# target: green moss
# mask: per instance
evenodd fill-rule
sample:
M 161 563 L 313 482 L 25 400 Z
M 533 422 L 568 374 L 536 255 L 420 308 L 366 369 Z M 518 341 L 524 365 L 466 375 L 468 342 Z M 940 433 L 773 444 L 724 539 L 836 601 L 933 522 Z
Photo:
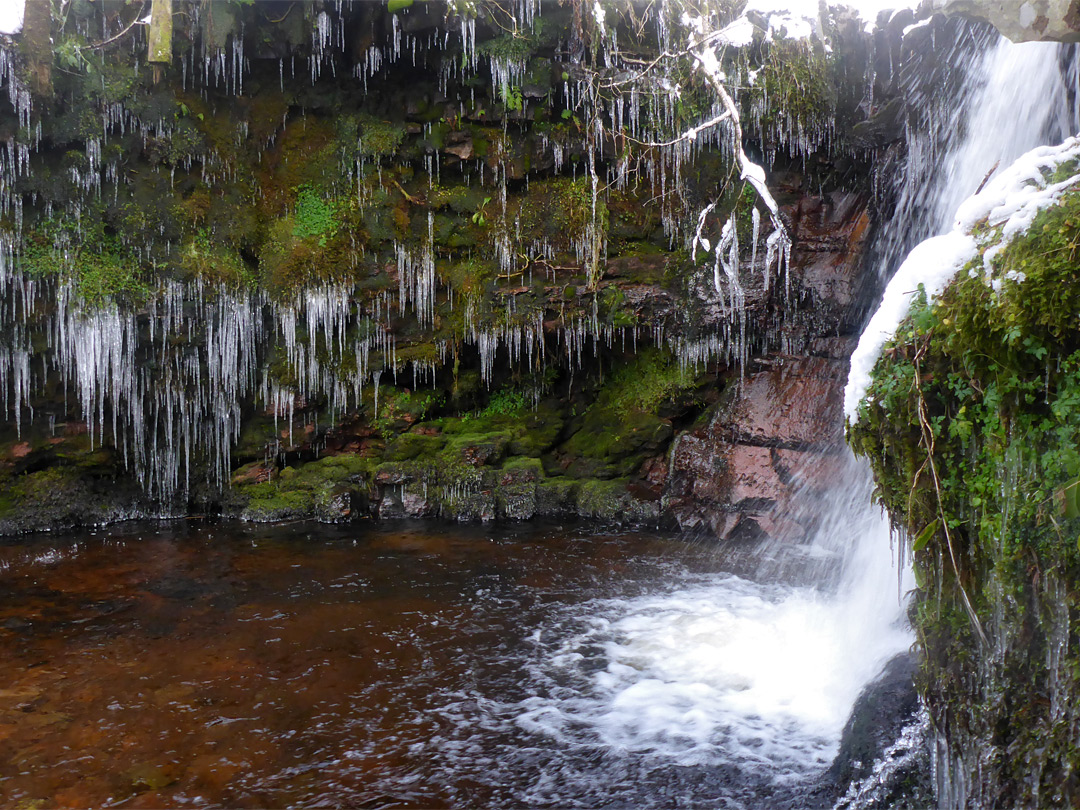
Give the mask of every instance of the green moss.
M 202 229 L 184 244 L 180 252 L 181 267 L 187 275 L 201 278 L 212 283 L 234 288 L 245 287 L 254 287 L 257 283 L 257 274 L 247 264 L 236 250 L 226 245 L 214 244 L 207 229 Z
M 1075 754 L 1068 730 L 1079 719 L 1072 707 L 1055 717 L 1040 696 L 1052 680 L 1061 706 L 1080 706 L 1080 661 L 1072 652 L 1054 673 L 1047 668 L 1054 633 L 1072 634 L 1080 603 L 1070 584 L 1080 579 L 1080 517 L 1066 508 L 1063 491 L 1080 477 L 1080 335 L 1074 325 L 1080 307 L 1075 250 L 1080 243 L 1080 195 L 1073 194 L 1038 215 L 1029 230 L 997 254 L 990 278 L 984 276 L 981 257 L 963 271 L 932 306 L 921 296 L 874 368 L 872 384 L 848 440 L 871 461 L 880 496 L 894 520 L 919 541 L 914 564 L 920 591 L 915 623 L 926 654 L 920 684 L 933 716 L 957 749 L 985 751 L 986 769 L 979 777 L 1001 807 L 1059 803 Z M 987 633 L 993 652 L 979 638 Z
M 616 414 L 625 417 L 635 412 L 654 413 L 667 403 L 673 403 L 680 397 L 691 394 L 697 386 L 698 377 L 689 367 L 683 366 L 669 353 L 654 349 L 647 349 L 640 352 L 614 372 L 598 398 L 598 405 L 609 408 Z
M 316 238 L 320 246 L 325 246 L 328 238 L 332 237 L 340 225 L 332 205 L 328 203 L 310 185 L 302 185 L 297 191 L 293 236 L 298 239 Z
M 437 435 L 426 435 L 410 432 L 401 434 L 388 443 L 383 454 L 383 459 L 387 461 L 404 461 L 421 457 L 427 457 L 437 453 L 446 445 L 446 439 Z
M 398 151 L 406 136 L 405 126 L 401 124 L 379 119 L 369 115 L 360 115 L 356 117 L 358 136 L 358 150 L 359 154 L 369 159 L 379 159 L 391 157 Z
M 818 44 L 803 39 L 774 41 L 767 49 L 756 80 L 748 98 L 749 103 L 759 102 L 765 107 L 759 121 L 762 131 L 777 130 L 793 138 L 800 130 L 809 133 L 826 131 L 834 122 L 837 99 L 836 92 L 837 83 L 834 73 L 834 63 Z
M 437 409 L 444 402 L 444 395 L 439 391 L 425 390 L 412 392 L 385 386 L 379 390 L 379 411 L 371 421 L 372 425 L 386 437 L 422 419 Z

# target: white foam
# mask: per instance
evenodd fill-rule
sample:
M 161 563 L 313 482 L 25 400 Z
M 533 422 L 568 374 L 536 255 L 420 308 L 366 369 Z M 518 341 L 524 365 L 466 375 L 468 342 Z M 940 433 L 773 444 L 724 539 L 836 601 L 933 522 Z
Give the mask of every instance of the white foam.
M 516 721 L 520 728 L 570 744 L 596 742 L 613 753 L 644 755 L 670 765 L 730 765 L 778 783 L 792 782 L 826 767 L 835 756 L 842 728 L 859 692 L 888 659 L 908 648 L 913 640 L 904 620 L 887 526 L 877 509 L 870 505 L 868 488 L 856 485 L 836 495 L 832 517 L 814 547 L 826 551 L 848 550 L 843 577 L 836 591 L 762 583 L 730 574 L 705 575 L 669 593 L 617 600 L 596 600 L 576 609 L 587 621 L 579 633 L 552 632 L 557 641 L 547 649 L 541 642 L 541 675 L 548 683 L 573 684 L 573 688 L 544 690 L 521 703 Z M 866 472 L 853 466 L 853 479 Z

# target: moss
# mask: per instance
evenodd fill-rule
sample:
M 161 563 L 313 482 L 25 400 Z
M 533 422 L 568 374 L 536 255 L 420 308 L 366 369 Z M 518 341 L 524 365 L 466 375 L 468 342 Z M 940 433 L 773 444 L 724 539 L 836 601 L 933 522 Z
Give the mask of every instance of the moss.
M 437 453 L 446 445 L 446 439 L 436 435 L 425 435 L 410 432 L 401 434 L 388 443 L 383 455 L 385 461 L 403 461 L 421 457 L 427 457 Z
M 360 253 L 358 249 L 364 243 L 355 230 L 359 215 L 352 203 L 336 198 L 324 201 L 309 185 L 297 189 L 297 204 L 295 213 L 276 220 L 270 228 L 266 239 L 260 247 L 259 262 L 264 284 L 276 299 L 288 301 L 306 286 L 328 282 L 339 282 L 354 279 L 360 265 Z
M 244 505 L 240 515 L 243 519 L 262 522 L 315 516 L 324 519 L 339 519 L 341 514 L 326 510 L 336 495 L 356 489 L 365 489 L 379 464 L 378 460 L 356 454 L 346 453 L 308 462 L 295 467 L 287 466 L 280 471 L 275 480 L 255 483 L 235 483 L 234 491 Z M 234 473 L 234 479 L 242 478 L 244 467 Z
M 636 471 L 647 456 L 660 450 L 672 436 L 671 424 L 651 414 L 636 412 L 624 417 L 618 417 L 611 410 L 594 407 L 588 411 L 580 428 L 558 449 L 567 459 L 567 474 L 580 478 L 608 479 L 630 475 Z
M 635 412 L 654 413 L 666 404 L 674 404 L 680 397 L 693 396 L 700 381 L 697 373 L 682 365 L 669 353 L 650 348 L 640 352 L 614 372 L 598 398 L 598 406 L 611 409 L 618 416 L 628 416 Z
M 232 288 L 251 288 L 257 284 L 257 274 L 243 259 L 236 250 L 226 245 L 214 244 L 207 230 L 202 229 L 186 242 L 180 252 L 181 267 L 188 276 L 200 278 L 215 285 L 221 285 Z
M 502 465 L 502 469 L 519 475 L 536 479 L 544 479 L 546 476 L 542 462 L 538 458 L 530 457 L 516 456 L 506 460 Z
M 443 393 L 431 390 L 412 391 L 395 389 L 388 386 L 380 387 L 379 400 L 379 410 L 371 421 L 372 426 L 383 433 L 384 437 L 388 437 L 391 433 L 400 431 L 420 420 L 437 409 L 444 400 Z M 372 393 L 374 402 L 374 390 Z
M 405 139 L 406 131 L 403 124 L 379 119 L 369 115 L 361 115 L 356 117 L 356 123 L 358 142 L 357 150 L 360 156 L 370 159 L 377 159 L 389 158 L 395 154 Z
M 834 61 L 816 44 L 806 40 L 778 40 L 769 45 L 759 69 L 758 78 L 748 98 L 750 104 L 757 103 L 763 105 L 759 124 L 763 132 L 773 130 L 789 138 L 797 137 L 802 133 L 808 134 L 829 131 L 834 120 L 837 101 L 837 83 L 834 73 Z
M 257 496 L 251 498 L 242 515 L 244 519 L 259 522 L 270 522 L 300 517 L 309 516 L 313 513 L 315 506 L 314 499 L 311 492 L 300 490 L 283 490 Z
M 1047 667 L 1055 633 L 1074 638 L 1080 603 L 1070 584 L 1080 578 L 1080 516 L 1068 504 L 1066 491 L 1080 476 L 1080 337 L 1074 325 L 1079 306 L 1075 246 L 1080 244 L 1080 195 L 1069 195 L 1036 217 L 1030 229 L 999 253 L 987 278 L 980 259 L 964 270 L 932 306 L 918 296 L 909 315 L 873 370 L 873 381 L 848 440 L 871 461 L 880 496 L 893 517 L 915 540 L 915 566 L 919 592 L 915 626 L 927 654 L 919 685 L 936 724 L 945 730 L 955 756 L 966 750 L 986 751 L 975 788 L 988 804 L 1006 806 L 1075 803 L 1080 787 L 1070 769 L 1075 757 L 1069 730 L 1080 717 L 1080 660 L 1070 651 L 1060 668 Z M 1055 715 L 1041 696 L 1048 690 L 1065 710 Z M 980 642 L 980 633 L 989 635 L 993 651 Z

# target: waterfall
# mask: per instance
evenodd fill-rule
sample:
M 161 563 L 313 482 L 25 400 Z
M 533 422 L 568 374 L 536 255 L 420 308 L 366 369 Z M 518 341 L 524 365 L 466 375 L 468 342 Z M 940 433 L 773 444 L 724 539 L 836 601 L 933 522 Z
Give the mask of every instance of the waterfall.
M 707 765 L 731 773 L 732 807 L 808 783 L 831 762 L 857 694 L 889 658 L 909 648 L 914 640 L 904 616 L 904 596 L 912 586 L 909 569 L 891 540 L 887 521 L 873 502 L 870 470 L 846 454 L 829 498 L 809 505 L 821 516 L 818 529 L 808 545 L 768 548 L 739 574 L 704 574 L 665 593 L 591 602 L 570 612 L 563 625 L 538 633 L 534 696 L 520 703 L 518 725 L 571 746 L 643 757 L 657 767 Z M 883 256 L 878 273 L 884 278 L 895 268 L 911 244 L 950 226 L 956 207 L 992 173 L 1036 145 L 1058 139 L 1074 127 L 1059 45 L 1014 45 L 1003 40 L 975 55 L 954 53 L 953 58 L 972 59 L 952 104 L 939 105 L 925 131 L 909 131 L 909 148 L 893 217 L 878 230 L 876 255 Z M 845 797 L 846 807 L 872 795 L 879 771 Z M 556 801 L 556 787 L 544 784 L 533 800 Z M 917 716 L 905 731 L 908 745 L 920 737 L 909 732 L 923 720 Z
M 1037 145 L 1059 142 L 1080 126 L 1076 111 L 1070 109 L 1068 82 L 1062 72 L 1063 46 L 1052 43 L 1012 43 L 1000 36 L 995 44 L 991 39 L 977 54 L 950 53 L 955 72 L 960 76 L 960 86 L 936 99 L 924 98 L 926 122 L 920 127 L 909 125 L 906 139 L 909 151 L 901 174 L 894 215 L 882 224 L 875 251 L 880 258 L 878 275 L 886 281 L 913 245 L 929 237 L 950 230 L 958 206 L 997 171 Z
M 738 574 L 727 572 L 684 576 L 668 591 L 624 599 L 598 599 L 567 609 L 563 618 L 535 635 L 538 654 L 529 691 L 536 695 L 519 704 L 516 722 L 521 728 L 576 750 L 575 759 L 595 758 L 597 749 L 605 756 L 629 757 L 642 769 L 705 768 L 725 773 L 724 806 L 760 807 L 763 797 L 793 795 L 818 779 L 836 756 L 842 730 L 860 690 L 889 659 L 909 648 L 913 640 L 904 618 L 888 524 L 871 500 L 872 483 L 867 470 L 849 455 L 837 458 L 836 487 L 808 544 L 767 549 L 751 566 L 735 557 Z M 561 774 L 559 784 L 539 784 L 529 803 L 558 805 L 561 796 L 574 794 L 577 782 L 596 777 L 587 771 Z M 786 563 L 776 566 L 776 552 L 782 551 Z M 899 588 L 909 588 L 906 573 Z
M 983 50 L 967 69 L 954 99 L 948 99 L 930 117 L 926 131 L 908 133 L 908 155 L 894 215 L 884 223 L 878 237 L 879 277 L 888 279 L 907 254 L 907 248 L 952 229 L 961 204 L 1024 154 L 1039 146 L 1058 143 L 1079 127 L 1075 102 L 1075 58 L 1070 47 L 1051 43 L 1015 44 L 1001 38 Z M 934 748 L 934 787 L 939 806 L 963 807 L 967 800 L 966 774 L 972 769 L 951 761 L 949 747 L 939 735 Z M 875 358 L 863 352 L 863 343 L 881 343 L 868 329 L 852 361 L 848 398 L 856 402 Z M 857 806 L 872 806 L 873 785 L 854 786 L 847 797 Z M 890 297 L 911 292 L 890 289 L 885 292 L 882 309 Z M 899 286 L 910 288 L 914 285 L 907 280 Z

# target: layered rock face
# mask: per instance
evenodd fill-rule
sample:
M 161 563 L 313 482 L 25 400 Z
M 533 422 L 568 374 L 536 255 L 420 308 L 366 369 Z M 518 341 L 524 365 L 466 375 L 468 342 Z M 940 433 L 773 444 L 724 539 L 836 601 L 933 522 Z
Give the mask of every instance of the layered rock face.
M 807 453 L 829 452 L 846 343 L 862 318 L 859 264 L 868 223 L 869 152 L 896 137 L 863 99 L 869 79 L 880 102 L 897 89 L 860 23 L 836 11 L 820 19 L 822 40 L 784 39 L 762 19 L 746 47 L 725 50 L 725 70 L 742 92 L 743 133 L 768 163 L 791 244 L 771 238 L 768 210 L 733 168 L 731 132 L 721 125 L 682 135 L 716 113 L 718 100 L 686 61 L 661 62 L 641 77 L 627 67 L 656 57 L 656 38 L 682 35 L 680 8 L 635 4 L 598 17 L 560 4 L 403 4 L 176 3 L 171 63 L 146 64 L 146 33 L 124 3 L 73 6 L 67 18 L 35 19 L 4 52 L 0 75 L 10 97 L 0 135 L 5 139 L 0 374 L 6 420 L 0 430 L 0 530 L 13 531 L 142 514 L 223 513 L 253 519 L 431 516 L 478 520 L 573 514 L 619 520 L 707 522 L 723 536 L 742 530 L 799 536 L 766 515 L 786 501 Z M 54 492 L 68 493 L 65 509 L 49 506 Z
M 781 353 L 759 358 L 751 370 L 731 383 L 707 421 L 679 437 L 672 450 L 671 477 L 664 499 L 683 528 L 707 525 L 719 538 L 758 537 L 796 541 L 807 539 L 819 510 L 811 507 L 829 489 L 842 444 L 841 399 L 850 355 L 868 280 L 862 270 L 870 224 L 864 201 L 856 195 L 837 194 L 827 198 L 801 198 L 790 213 L 796 237 L 793 261 L 803 294 L 812 303 L 794 330 L 804 334 L 804 354 Z

